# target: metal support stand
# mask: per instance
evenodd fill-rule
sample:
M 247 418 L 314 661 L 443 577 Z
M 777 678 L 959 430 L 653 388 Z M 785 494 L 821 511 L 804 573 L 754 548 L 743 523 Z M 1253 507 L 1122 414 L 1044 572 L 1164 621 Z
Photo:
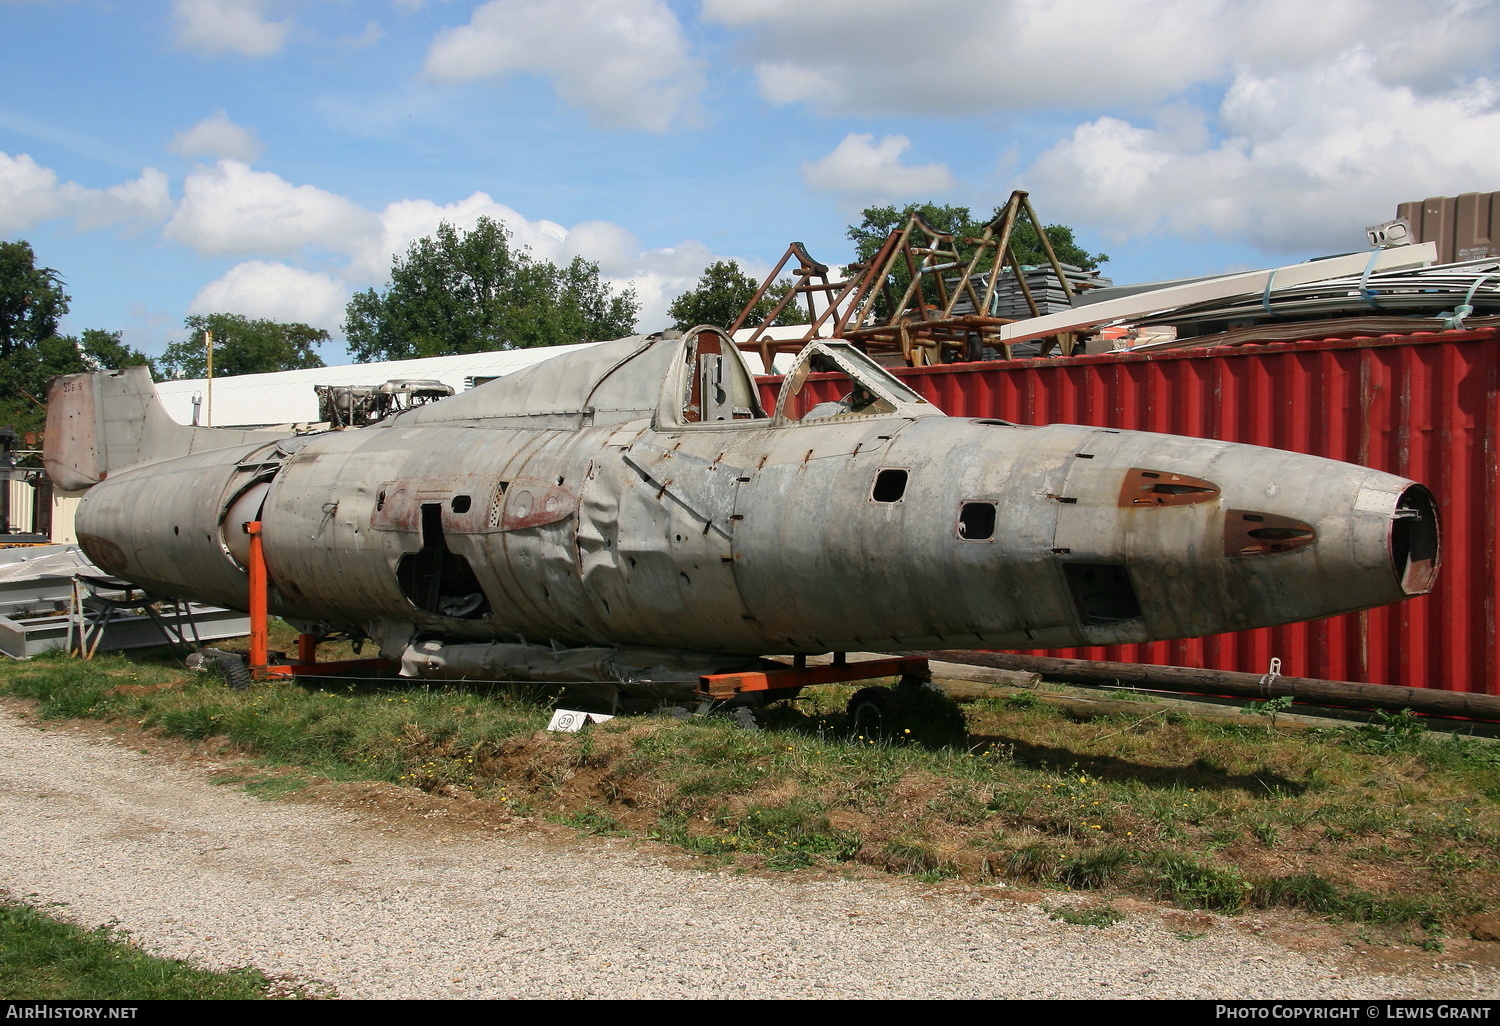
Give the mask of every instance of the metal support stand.
M 74 574 L 71 583 L 64 651 L 90 661 L 99 650 L 111 623 L 127 621 L 132 613 L 150 619 L 167 644 L 196 650 L 202 647 L 196 616 L 197 612 L 191 603 L 154 596 L 124 581 Z M 157 606 L 170 603 L 170 620 Z M 192 632 L 192 640 L 188 640 L 188 631 Z
M 265 565 L 260 521 L 252 521 L 245 524 L 245 530 L 249 538 L 249 575 L 248 610 L 251 624 L 249 665 L 253 679 L 265 679 L 269 674 L 267 573 Z
M 382 658 L 318 662 L 316 653 L 318 640 L 314 635 L 298 634 L 297 663 L 274 663 L 270 662 L 268 623 L 268 576 L 264 558 L 261 521 L 250 521 L 244 527 L 250 539 L 249 562 L 250 672 L 253 680 L 265 680 L 301 676 L 329 676 L 361 669 L 370 670 L 385 668 L 391 664 Z
M 805 657 L 795 657 L 797 665 L 792 666 L 767 660 L 760 671 L 700 676 L 698 695 L 709 701 L 724 701 L 743 693 L 772 692 L 821 684 L 853 682 L 886 677 L 900 677 L 904 681 L 928 681 L 932 678 L 926 658 L 906 657 L 872 660 L 850 663 L 845 653 L 834 653 L 833 664 L 822 666 L 806 666 Z

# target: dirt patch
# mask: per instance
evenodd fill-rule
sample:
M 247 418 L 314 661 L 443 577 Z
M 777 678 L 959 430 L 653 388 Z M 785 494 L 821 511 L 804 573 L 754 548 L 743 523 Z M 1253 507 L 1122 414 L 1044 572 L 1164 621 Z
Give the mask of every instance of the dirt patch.
M 535 824 L 530 817 L 516 815 L 499 802 L 478 798 L 455 789 L 450 793 L 436 794 L 383 782 L 339 782 L 320 780 L 286 795 L 286 800 L 322 804 L 350 811 L 379 815 L 384 822 L 406 829 L 506 832 Z
M 1470 938 L 1476 941 L 1492 943 L 1497 945 L 1497 951 L 1500 951 L 1500 915 L 1490 914 L 1482 914 L 1463 918 L 1456 924 L 1460 929 L 1468 931 Z

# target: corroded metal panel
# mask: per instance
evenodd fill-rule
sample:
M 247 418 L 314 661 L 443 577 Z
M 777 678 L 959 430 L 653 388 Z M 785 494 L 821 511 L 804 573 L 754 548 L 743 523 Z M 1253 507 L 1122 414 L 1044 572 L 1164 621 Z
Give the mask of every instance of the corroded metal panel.
M 177 424 L 165 413 L 155 395 L 148 367 L 138 366 L 112 371 L 63 375 L 51 380 L 43 461 L 50 479 L 61 489 L 76 490 L 87 488 L 114 473 L 148 462 L 278 437 L 279 433 L 201 428 Z
M 106 572 L 127 580 L 152 582 L 159 593 L 189 595 L 200 600 L 234 608 L 244 606 L 244 576 L 226 548 L 220 529 L 221 517 L 231 497 L 228 468 L 260 447 L 252 446 L 206 452 L 136 468 L 129 476 L 137 484 L 128 490 L 98 486 L 83 497 L 78 512 L 79 543 L 92 562 Z

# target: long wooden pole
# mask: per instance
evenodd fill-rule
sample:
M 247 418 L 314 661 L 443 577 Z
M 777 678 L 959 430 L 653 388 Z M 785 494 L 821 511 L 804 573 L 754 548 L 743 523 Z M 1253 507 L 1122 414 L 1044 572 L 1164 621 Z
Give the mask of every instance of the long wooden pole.
M 207 409 L 206 426 L 212 427 L 212 395 L 213 373 L 213 346 L 211 330 L 204 330 L 204 340 L 206 351 L 206 373 Z
M 1269 679 L 1252 673 L 1101 661 L 1090 661 L 989 652 L 947 650 L 908 652 L 902 654 L 944 661 L 1039 673 L 1044 679 L 1087 685 L 1133 684 L 1169 691 L 1241 697 L 1264 700 L 1285 696 L 1307 704 L 1387 709 L 1406 709 L 1431 715 L 1500 721 L 1500 696 L 1433 689 L 1279 676 Z

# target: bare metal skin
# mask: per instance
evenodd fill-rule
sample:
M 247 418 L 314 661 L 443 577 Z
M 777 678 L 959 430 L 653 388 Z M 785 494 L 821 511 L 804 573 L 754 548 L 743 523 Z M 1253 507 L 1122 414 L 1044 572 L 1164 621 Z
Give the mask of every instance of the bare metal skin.
M 1321 458 L 1218 441 L 1067 425 L 1031 427 L 947 417 L 846 345 L 812 344 L 770 415 L 760 409 L 744 358 L 716 331 L 699 328 L 683 337 L 627 338 L 556 359 L 367 428 L 291 438 L 176 426 L 158 408 L 143 373 L 72 375 L 53 382 L 46 466 L 62 487 L 91 487 L 76 518 L 81 546 L 101 568 L 166 594 L 245 608 L 245 521 L 262 520 L 273 611 L 314 632 L 341 629 L 374 638 L 412 673 L 469 673 L 534 662 L 537 648 L 613 653 L 620 665 L 665 667 L 675 655 L 700 667 L 761 654 L 952 647 L 1029 648 L 1138 642 L 1260 627 L 1360 610 L 1431 590 L 1437 567 L 1437 517 L 1426 489 L 1400 477 Z M 819 384 L 839 400 L 814 405 L 807 394 Z

